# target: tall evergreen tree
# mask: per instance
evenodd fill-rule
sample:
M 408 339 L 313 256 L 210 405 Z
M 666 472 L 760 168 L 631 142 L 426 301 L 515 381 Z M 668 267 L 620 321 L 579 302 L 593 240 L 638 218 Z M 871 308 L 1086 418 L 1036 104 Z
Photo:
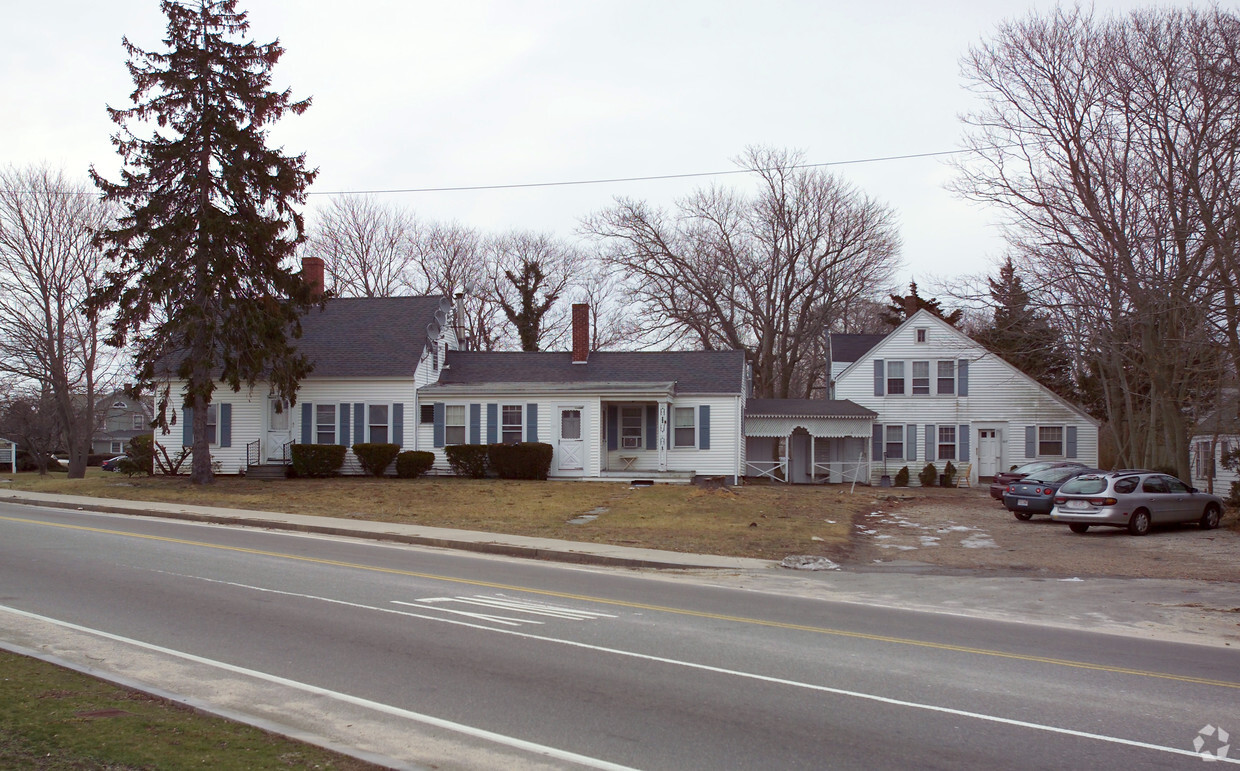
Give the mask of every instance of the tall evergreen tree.
M 919 310 L 925 309 L 953 326 L 957 325 L 963 316 L 963 311 L 957 308 L 949 313 L 945 312 L 937 298 L 924 298 L 919 295 L 915 280 L 909 283 L 910 294 L 906 296 L 895 294 L 889 294 L 891 303 L 885 307 L 881 315 L 882 320 L 891 328 L 897 327 Z
M 267 146 L 268 126 L 288 112 L 303 113 L 311 100 L 293 101 L 288 90 L 271 90 L 271 70 L 284 52 L 278 41 L 261 45 L 245 39 L 249 22 L 233 0 L 162 1 L 160 8 L 167 18 L 166 51 L 146 51 L 123 39 L 135 88 L 130 109 L 108 109 L 111 119 L 122 128 L 111 139 L 123 161 L 120 182 L 110 182 L 91 168 L 91 176 L 106 200 L 119 204 L 121 213 L 115 226 L 97 235 L 112 263 L 103 286 L 91 299 L 92 309 L 116 305 L 110 343 L 133 345 L 140 382 L 149 388 L 171 375 L 187 382 L 183 405 L 193 411 L 193 483 L 211 482 L 207 413 L 217 382 L 239 391 L 242 383 L 270 382 L 271 394 L 293 402 L 299 381 L 311 366 L 291 341 L 300 335 L 299 316 L 315 299 L 296 273 L 284 265 L 304 238 L 303 220 L 296 207 L 317 173 L 306 168 L 304 155 L 290 156 Z M 170 394 L 166 384 L 158 398 L 157 425 L 167 431 Z
M 1072 364 L 1062 332 L 1050 324 L 1046 317 L 1031 307 L 1031 298 L 1010 257 L 1000 268 L 998 277 L 988 279 L 989 291 L 994 307 L 992 324 L 978 331 L 974 336 L 977 341 L 1053 391 L 1067 398 L 1077 398 L 1072 375 Z

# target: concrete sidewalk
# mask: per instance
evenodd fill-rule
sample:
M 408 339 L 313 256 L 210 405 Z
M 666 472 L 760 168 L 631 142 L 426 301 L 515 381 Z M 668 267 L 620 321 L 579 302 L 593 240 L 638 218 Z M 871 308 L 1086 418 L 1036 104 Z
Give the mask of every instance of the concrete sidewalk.
M 684 569 L 771 570 L 778 562 L 747 558 L 683 553 L 661 550 L 561 540 L 342 518 L 232 509 L 170 503 L 98 498 L 0 489 L 0 501 L 68 509 L 105 512 L 351 537 L 448 548 L 494 554 L 572 563 L 641 568 Z

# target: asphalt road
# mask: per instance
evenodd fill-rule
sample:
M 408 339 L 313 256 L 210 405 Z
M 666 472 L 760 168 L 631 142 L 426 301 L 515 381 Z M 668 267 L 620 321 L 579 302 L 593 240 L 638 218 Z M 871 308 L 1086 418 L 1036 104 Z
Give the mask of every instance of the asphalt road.
M 0 640 L 71 661 L 88 661 L 99 672 L 187 697 L 193 703 L 406 763 L 441 767 L 764 768 L 1130 768 L 1200 767 L 1194 739 L 1208 752 L 1220 751 L 1218 727 L 1240 738 L 1240 651 L 786 596 L 629 571 L 593 569 L 337 539 L 8 505 L 0 506 Z M 1240 762 L 1239 748 L 1223 761 Z

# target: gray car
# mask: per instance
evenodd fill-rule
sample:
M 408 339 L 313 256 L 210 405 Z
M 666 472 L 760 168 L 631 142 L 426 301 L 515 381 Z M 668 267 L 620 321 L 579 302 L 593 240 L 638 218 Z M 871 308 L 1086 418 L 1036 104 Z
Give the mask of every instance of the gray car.
M 1051 518 L 1055 521 L 1068 523 L 1073 533 L 1084 533 L 1092 526 L 1125 527 L 1132 535 L 1146 535 L 1152 525 L 1195 522 L 1203 529 L 1213 529 L 1219 525 L 1224 505 L 1221 498 L 1196 490 L 1175 477 L 1156 472 L 1126 470 L 1082 475 L 1065 482 L 1055 495 Z

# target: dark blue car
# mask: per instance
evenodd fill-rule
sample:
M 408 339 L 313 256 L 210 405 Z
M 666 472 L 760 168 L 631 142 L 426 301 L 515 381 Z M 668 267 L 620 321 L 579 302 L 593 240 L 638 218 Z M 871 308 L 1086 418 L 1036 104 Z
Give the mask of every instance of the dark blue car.
M 1049 514 L 1054 506 L 1054 497 L 1060 486 L 1066 481 L 1083 473 L 1101 473 L 1100 470 L 1080 466 L 1051 468 L 1036 472 L 1009 484 L 1003 494 L 1003 504 L 1018 520 L 1030 520 L 1034 514 Z
M 101 463 L 101 469 L 105 471 L 114 472 L 119 471 L 119 465 L 122 461 L 127 460 L 127 455 L 120 455 L 106 460 Z

